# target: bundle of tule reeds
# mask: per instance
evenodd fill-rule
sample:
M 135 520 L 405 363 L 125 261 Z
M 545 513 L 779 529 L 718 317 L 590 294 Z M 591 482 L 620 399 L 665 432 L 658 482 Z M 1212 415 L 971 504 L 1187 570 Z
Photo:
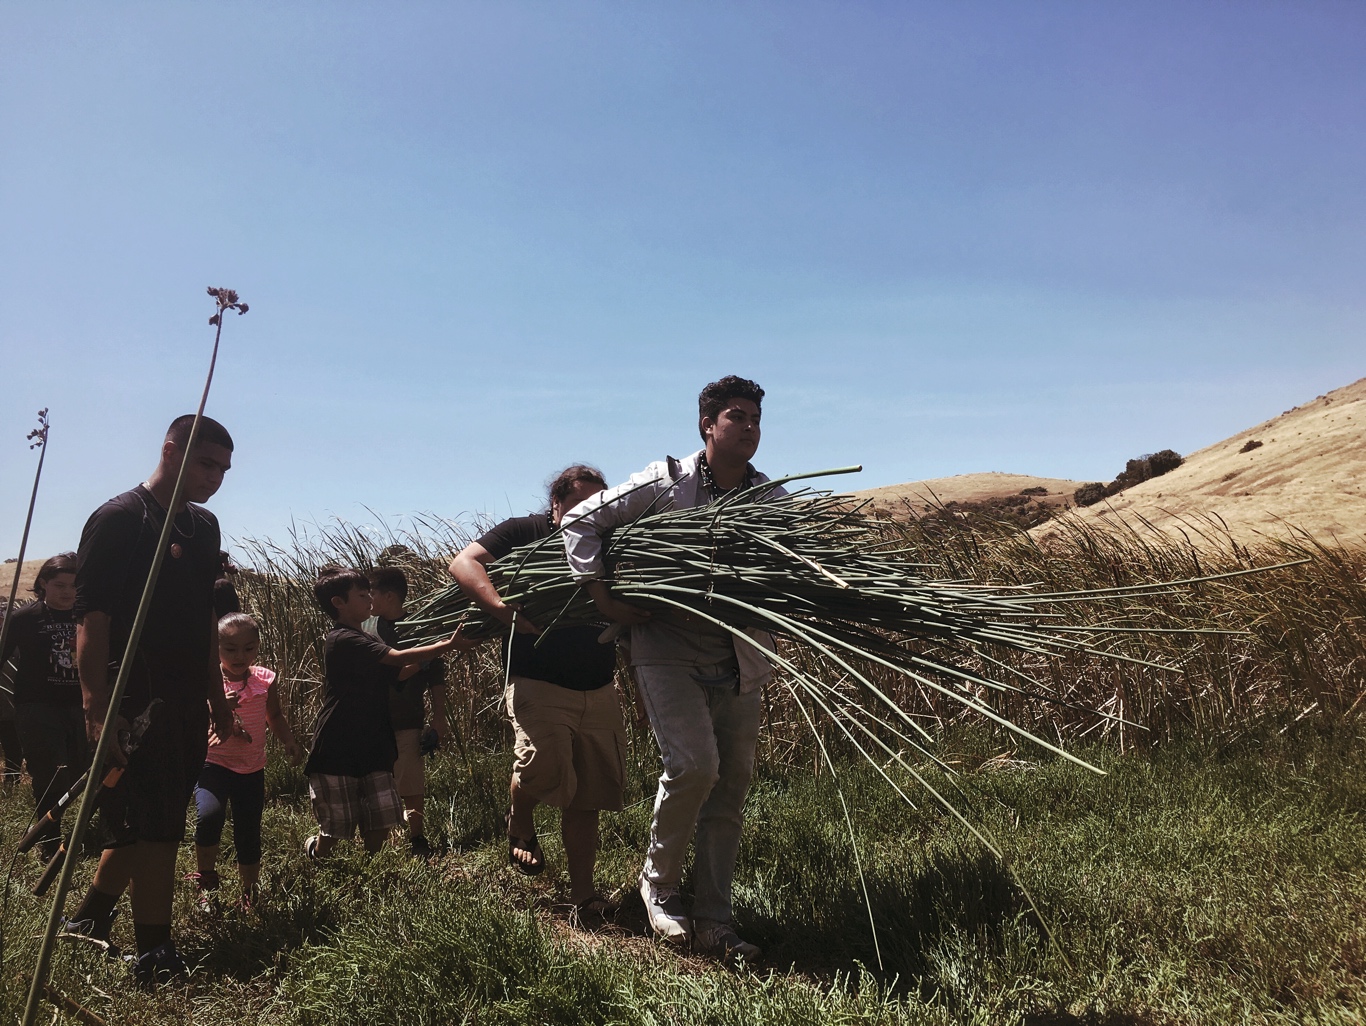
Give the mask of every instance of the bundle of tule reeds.
M 887 673 L 904 678 L 1067 759 L 1072 755 L 997 711 L 986 695 L 1002 691 L 1044 702 L 1065 702 L 1049 686 L 1002 657 L 1012 653 L 1047 659 L 1078 656 L 1122 661 L 1175 673 L 1177 667 L 1145 658 L 1132 642 L 1154 628 L 1132 606 L 1195 582 L 1191 580 L 1064 592 L 935 578 L 932 567 L 909 561 L 886 541 L 885 525 L 839 496 L 807 490 L 775 500 L 772 481 L 704 507 L 654 512 L 613 533 L 605 546 L 605 560 L 615 595 L 649 609 L 691 614 L 734 634 L 738 645 L 758 645 L 750 631 L 767 630 L 789 643 L 768 654 L 810 724 L 830 722 L 874 766 L 894 762 L 910 770 L 902 755 L 910 748 L 932 759 L 930 734 L 888 693 Z M 570 576 L 558 532 L 490 565 L 490 576 L 504 599 L 542 628 L 593 623 L 601 619 L 587 594 Z M 457 587 L 449 587 L 423 599 L 401 627 L 412 644 L 428 643 L 459 627 L 467 636 L 492 637 L 508 629 L 469 603 Z M 1109 610 L 1101 622 L 1075 623 L 1064 611 L 1081 601 Z M 1223 633 L 1206 628 L 1166 628 L 1163 633 Z M 816 656 L 817 671 L 789 645 Z

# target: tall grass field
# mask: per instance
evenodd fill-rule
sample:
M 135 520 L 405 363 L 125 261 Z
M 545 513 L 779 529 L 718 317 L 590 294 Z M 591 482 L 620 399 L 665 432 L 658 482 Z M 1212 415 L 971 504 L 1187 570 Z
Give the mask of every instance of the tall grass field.
M 349 848 L 322 865 L 303 858 L 303 841 L 314 829 L 302 775 L 270 751 L 262 901 L 241 909 L 230 870 L 216 907 L 200 909 L 188 881 L 177 896 L 178 944 L 195 968 L 187 984 L 141 992 L 126 969 L 86 943 L 63 941 L 53 962 L 53 987 L 108 1023 L 572 1023 L 576 1024 L 941 1023 L 1095 1024 L 1361 1022 L 1366 1009 L 1366 740 L 1358 715 L 1366 689 L 1366 557 L 1310 540 L 1247 549 L 1217 535 L 1199 550 L 1152 537 L 1072 529 L 1047 549 L 999 524 L 937 520 L 884 525 L 909 562 L 930 564 L 939 576 L 1063 590 L 1131 585 L 1292 564 L 1119 606 L 1099 600 L 1078 604 L 1077 619 L 1182 631 L 1215 627 L 1230 634 L 1137 634 L 1122 644 L 1173 669 L 1072 658 L 1042 662 L 1021 654 L 1015 668 L 1049 684 L 1053 702 L 989 691 L 979 699 L 1104 771 L 1104 776 L 1029 747 L 900 680 L 879 681 L 938 739 L 939 767 L 924 759 L 917 769 L 1002 846 L 999 860 L 908 783 L 913 808 L 829 732 L 830 765 L 780 679 L 770 686 L 735 886 L 739 930 L 765 948 L 764 963 L 735 972 L 653 942 L 633 888 L 645 846 L 659 759 L 649 734 L 631 722 L 626 811 L 604 816 L 598 883 L 622 901 L 609 921 L 578 922 L 572 914 L 555 810 L 537 810 L 549 871 L 531 880 L 509 868 L 503 829 L 512 738 L 500 715 L 501 669 L 494 646 L 452 661 L 449 690 L 454 739 L 428 763 L 427 833 L 443 854 L 426 864 L 395 845 L 371 859 Z M 248 542 L 240 592 L 264 624 L 264 662 L 279 671 L 295 729 L 306 737 L 321 687 L 318 657 L 324 625 L 308 590 L 316 567 L 331 560 L 367 567 L 383 559 L 405 565 L 417 595 L 445 583 L 443 564 L 468 538 L 462 526 L 427 517 L 396 533 L 336 524 L 276 543 Z M 42 867 L 28 854 L 12 859 L 5 898 L 0 1017 L 18 1019 L 47 906 L 28 894 Z M 27 786 L 0 794 L 0 851 L 9 857 L 32 808 Z M 114 941 L 132 946 L 127 910 L 115 923 Z M 78 889 L 88 883 L 92 858 L 77 870 Z

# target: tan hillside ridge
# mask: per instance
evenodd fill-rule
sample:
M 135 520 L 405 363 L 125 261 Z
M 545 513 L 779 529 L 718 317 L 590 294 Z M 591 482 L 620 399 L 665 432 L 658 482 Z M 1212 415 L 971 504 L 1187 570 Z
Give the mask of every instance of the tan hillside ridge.
M 1251 544 L 1266 538 L 1290 538 L 1299 529 L 1324 542 L 1338 542 L 1351 548 L 1366 546 L 1366 382 L 1364 378 L 1187 456 L 1183 466 L 1072 514 L 1084 524 L 1127 524 L 1142 530 L 1144 519 L 1166 533 L 1176 534 L 1181 526 L 1195 544 L 1202 542 L 1191 525 L 1208 530 L 1207 518 L 1220 517 L 1240 544 Z M 1035 535 L 1045 541 L 1056 528 L 1046 524 L 1034 529 Z M 1254 440 L 1262 445 L 1241 451 Z
M 31 589 L 40 568 L 45 560 L 24 560 L 15 600 L 16 606 L 32 601 L 35 597 Z M 8 598 L 14 578 L 15 562 L 0 563 L 0 608 Z
M 1071 504 L 1073 492 L 1085 482 L 997 472 L 984 472 L 950 476 L 862 490 L 851 493 L 857 500 L 871 500 L 872 506 L 892 512 L 904 511 L 908 505 L 919 512 L 952 502 L 975 503 L 1021 494 L 1026 489 L 1043 488 L 1047 493 L 1030 496 L 1046 506 Z

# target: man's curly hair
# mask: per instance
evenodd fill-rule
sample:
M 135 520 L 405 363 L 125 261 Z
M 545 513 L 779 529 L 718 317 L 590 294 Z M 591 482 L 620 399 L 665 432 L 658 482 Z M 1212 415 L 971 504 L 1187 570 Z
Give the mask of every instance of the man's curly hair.
M 733 375 L 728 375 L 705 386 L 699 395 L 699 433 L 705 442 L 706 435 L 702 425 L 705 419 L 716 419 L 731 399 L 740 398 L 752 401 L 756 407 L 761 407 L 764 391 L 756 382 Z

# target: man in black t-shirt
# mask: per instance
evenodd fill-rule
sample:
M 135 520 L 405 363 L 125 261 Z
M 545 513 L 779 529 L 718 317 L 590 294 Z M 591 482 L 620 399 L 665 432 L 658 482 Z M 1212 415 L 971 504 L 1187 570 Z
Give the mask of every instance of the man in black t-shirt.
M 171 540 L 160 570 L 119 712 L 121 730 L 154 699 L 161 699 L 139 748 L 127 759 L 117 745 L 110 748 L 110 762 L 128 765 L 117 786 L 103 797 L 100 808 L 108 840 L 89 892 L 71 918 L 90 935 L 106 939 L 119 895 L 131 884 L 138 978 L 147 984 L 185 970 L 171 939 L 172 904 L 177 848 L 184 836 L 186 812 L 206 751 L 210 717 L 221 737 L 230 734 L 233 720 L 222 687 L 212 593 L 219 568 L 220 531 L 215 516 L 199 504 L 216 494 L 231 463 L 234 443 L 223 425 L 203 417 L 195 448 L 185 457 L 194 417 L 187 414 L 173 421 L 163 441 L 159 463 L 147 481 L 103 504 L 88 520 L 80 541 L 76 579 L 77 659 L 90 745 L 98 742 L 114 683 L 151 566 L 182 462 L 186 463 L 183 506 L 174 510 Z
M 518 615 L 510 641 L 504 641 L 503 658 L 511 661 L 506 703 L 516 736 L 516 756 L 510 788 L 511 808 L 508 816 L 509 860 L 528 876 L 541 872 L 546 864 L 534 830 L 533 811 L 539 802 L 562 808 L 562 834 L 570 876 L 572 901 L 581 912 L 603 913 L 607 903 L 597 895 L 593 877 L 598 841 L 599 810 L 619 811 L 622 807 L 625 735 L 618 698 L 612 683 L 616 664 L 615 646 L 597 641 L 605 625 L 551 629 L 541 639 L 539 626 Z M 511 628 L 515 611 L 498 594 L 487 574 L 487 564 L 554 533 L 564 512 L 606 487 L 602 473 L 591 467 L 573 466 L 560 473 L 550 486 L 550 512 L 502 522 L 455 557 L 449 570 L 472 600 Z

